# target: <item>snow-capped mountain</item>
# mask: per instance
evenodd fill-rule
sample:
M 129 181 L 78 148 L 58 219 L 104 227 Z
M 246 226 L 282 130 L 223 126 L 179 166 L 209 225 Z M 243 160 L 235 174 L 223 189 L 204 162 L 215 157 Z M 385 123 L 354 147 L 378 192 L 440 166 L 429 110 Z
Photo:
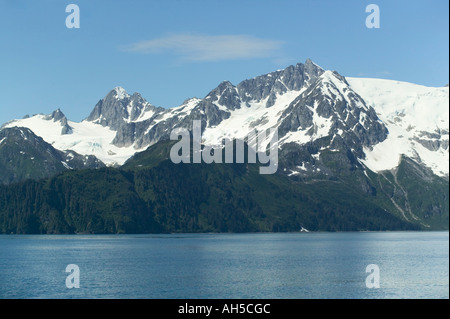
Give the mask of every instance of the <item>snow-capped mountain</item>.
M 113 165 L 116 163 L 121 163 L 134 154 L 136 150 L 127 148 L 119 148 L 111 143 L 117 133 L 110 128 L 90 121 L 85 120 L 79 123 L 66 120 L 65 117 L 59 120 L 54 118 L 50 115 L 37 114 L 31 117 L 12 121 L 5 124 L 2 128 L 21 127 L 26 127 L 42 138 L 56 149 L 63 151 L 71 150 L 84 155 L 94 155 L 106 164 Z
M 28 178 L 39 179 L 68 169 L 87 168 L 98 168 L 104 165 L 121 166 L 138 152 L 134 159 L 151 154 L 149 159 L 168 158 L 164 154 L 172 131 L 176 128 L 192 129 L 193 120 L 200 120 L 202 127 L 202 144 L 215 146 L 225 139 L 244 139 L 255 129 L 259 132 L 277 127 L 279 141 L 277 178 L 284 181 L 279 192 L 298 187 L 305 190 L 314 189 L 314 209 L 324 209 L 321 213 L 332 219 L 336 207 L 355 209 L 359 197 L 369 204 L 361 212 L 362 219 L 373 209 L 380 209 L 422 229 L 448 229 L 449 127 L 449 87 L 436 88 L 389 80 L 356 78 L 347 78 L 334 71 L 324 70 L 309 59 L 305 62 L 240 82 L 237 86 L 225 80 L 203 98 L 191 98 L 176 107 L 166 109 L 152 105 L 138 93 L 130 94 L 120 87 L 116 87 L 97 103 L 89 116 L 80 123 L 68 120 L 59 108 L 50 115 L 40 114 L 8 122 L 0 130 L 0 183 L 8 184 Z M 297 194 L 287 202 L 302 201 L 303 195 Z M 355 198 L 342 199 L 340 194 L 354 194 Z M 201 166 L 191 167 L 200 174 Z M 358 229 L 356 224 L 347 229 Z M 335 192 L 328 203 L 330 193 Z M 295 205 L 288 208 L 295 211 Z
M 138 93 L 130 95 L 121 87 L 116 87 L 110 92 L 103 99 L 98 102 L 89 116 L 86 120 L 98 124 L 109 127 L 113 130 L 117 130 L 123 123 L 140 122 L 152 117 L 155 114 L 164 110 L 165 109 L 159 108 L 159 109 L 149 103 Z
M 364 151 L 365 155 L 364 164 L 374 171 L 390 170 L 396 167 L 402 154 L 407 156 L 432 169 L 436 175 L 444 176 L 449 174 L 449 87 L 429 87 L 403 82 L 379 79 L 347 78 L 351 88 L 365 99 L 367 104 L 375 109 L 379 118 L 388 129 L 389 134 L 386 140 L 371 147 L 366 147 Z
M 66 170 L 88 168 L 97 169 L 105 165 L 94 156 L 90 155 L 81 155 L 73 151 L 61 151 L 56 149 L 46 142 L 40 137 L 35 135 L 30 129 L 22 127 L 12 127 L 0 130 L 0 184 L 6 184 L 27 179 L 38 179 L 47 177 L 62 172 Z
M 300 176 L 314 172 L 333 175 L 329 167 L 321 162 L 321 154 L 344 153 L 356 166 L 362 165 L 375 172 L 392 169 L 398 165 L 401 155 L 405 155 L 420 164 L 433 170 L 436 175 L 448 177 L 448 139 L 448 109 L 449 87 L 432 88 L 389 80 L 346 78 L 335 72 L 325 70 L 308 59 L 305 63 L 243 81 L 236 86 L 229 82 L 223 82 L 202 99 L 196 98 L 187 100 L 180 106 L 167 109 L 153 106 L 138 93 L 130 94 L 120 87 L 116 87 L 97 103 L 89 116 L 80 123 L 69 121 L 59 109 L 51 115 L 38 115 L 6 123 L 2 128 L 27 127 L 58 150 L 71 150 L 84 155 L 94 155 L 108 165 L 121 165 L 136 152 L 142 151 L 161 140 L 169 139 L 170 133 L 176 127 L 192 128 L 192 120 L 202 120 L 203 144 L 219 144 L 223 138 L 244 138 L 253 129 L 261 130 L 278 127 L 280 149 L 284 150 L 282 170 L 289 175 Z

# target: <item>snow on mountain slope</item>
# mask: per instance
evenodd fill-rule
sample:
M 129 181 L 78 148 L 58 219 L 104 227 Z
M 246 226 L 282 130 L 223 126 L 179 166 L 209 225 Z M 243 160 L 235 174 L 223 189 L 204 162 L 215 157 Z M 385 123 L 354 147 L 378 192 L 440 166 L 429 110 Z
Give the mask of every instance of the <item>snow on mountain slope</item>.
M 191 98 L 187 100 L 182 104 L 182 105 L 168 109 L 164 112 L 160 112 L 153 120 L 153 124 L 156 124 L 167 120 L 173 118 L 181 116 L 187 116 L 197 105 L 201 100 L 202 99 L 195 98 Z M 151 127 L 148 128 L 151 129 Z
M 52 120 L 46 115 L 39 114 L 32 117 L 9 122 L 4 125 L 5 128 L 14 127 L 26 127 L 30 129 L 37 135 L 41 137 L 55 148 L 61 150 L 72 150 L 80 154 L 87 155 L 94 155 L 103 162 L 108 165 L 122 164 L 138 150 L 131 147 L 125 148 L 120 148 L 112 144 L 112 140 L 115 138 L 116 132 L 104 126 L 87 121 L 83 121 L 80 123 L 68 121 L 68 123 L 72 129 L 72 134 L 61 134 L 61 130 L 62 126 L 60 122 Z
M 367 118 L 365 112 L 369 110 L 362 100 L 354 98 L 354 93 L 349 89 L 348 85 L 343 78 L 339 78 L 338 75 L 331 71 L 325 71 L 319 78 L 314 88 L 310 89 L 303 98 L 306 102 L 309 94 L 311 102 L 305 106 L 312 112 L 312 121 L 308 124 L 312 125 L 302 130 L 290 131 L 281 139 L 280 144 L 292 142 L 303 144 L 326 136 L 335 134 L 342 135 L 343 130 L 338 128 L 337 132 L 332 132 L 332 127 L 335 126 L 335 120 L 345 125 L 348 120 L 350 114 L 355 115 L 355 109 L 360 109 L 360 117 L 356 123 L 352 122 L 353 130 L 359 122 L 363 127 Z M 330 106 L 334 106 L 334 108 L 330 108 L 328 112 L 320 112 L 319 108 L 323 109 L 323 102 Z M 343 109 L 339 110 L 335 109 L 338 102 L 348 106 Z
M 428 87 L 405 82 L 380 79 L 358 78 L 346 78 L 350 85 L 365 101 L 369 105 L 373 107 L 379 117 L 385 124 L 389 131 L 388 138 L 371 149 L 365 148 L 366 158 L 363 162 L 366 166 L 376 172 L 395 168 L 402 154 L 412 158 L 432 169 L 434 173 L 440 176 L 449 175 L 449 87 Z
M 112 90 L 115 91 L 116 95 L 116 98 L 119 100 L 121 100 L 125 98 L 129 98 L 130 96 L 123 87 L 118 86 Z
M 244 139 L 255 127 L 259 132 L 278 127 L 287 121 L 288 131 L 283 130 L 279 136 L 281 145 L 292 142 L 303 144 L 337 133 L 343 133 L 343 131 L 334 129 L 340 125 L 345 128 L 350 125 L 354 129 L 357 124 L 370 127 L 368 120 L 368 106 L 360 99 L 355 96 L 343 77 L 331 71 L 324 71 L 313 85 L 307 84 L 298 90 L 292 89 L 285 92 L 278 92 L 261 100 L 241 102 L 241 106 L 229 111 L 231 116 L 216 125 L 207 127 L 203 136 L 205 144 L 219 144 L 223 137 Z M 291 117 L 294 112 L 300 112 L 301 121 L 305 123 L 300 128 L 290 124 L 296 121 Z M 268 108 L 268 99 L 274 99 L 273 105 Z M 271 137 L 267 136 L 266 141 L 263 145 L 267 144 Z M 335 108 L 340 103 L 345 107 Z M 221 106 L 215 103 L 219 108 Z
M 51 115 L 39 115 L 6 123 L 3 127 L 25 126 L 58 150 L 71 150 L 84 155 L 93 155 L 108 165 L 122 164 L 134 154 L 163 139 L 168 139 L 173 128 L 178 127 L 191 128 L 193 119 L 200 119 L 204 125 L 203 143 L 211 145 L 221 144 L 223 138 L 245 138 L 256 128 L 259 132 L 272 128 L 278 127 L 280 147 L 287 143 L 303 144 L 330 137 L 328 144 L 321 144 L 321 148 L 335 149 L 337 143 L 348 145 L 356 157 L 375 172 L 395 168 L 402 154 L 414 159 L 430 168 L 438 175 L 444 176 L 449 174 L 449 87 L 434 88 L 390 80 L 355 78 L 344 78 L 336 72 L 324 70 L 308 59 L 305 63 L 243 81 L 236 86 L 226 80 L 202 99 L 193 98 L 185 101 L 181 106 L 166 109 L 154 106 L 145 100 L 139 93 L 129 94 L 121 87 L 116 87 L 97 103 L 89 116 L 80 123 L 68 121 L 59 109 Z
M 284 111 L 294 99 L 300 95 L 306 89 L 304 88 L 298 91 L 292 90 L 285 93 L 276 95 L 276 104 L 269 108 L 266 107 L 268 97 L 260 101 L 242 102 L 241 107 L 232 111 L 230 117 L 222 121 L 216 126 L 211 126 L 206 128 L 203 134 L 203 143 L 212 145 L 219 144 L 223 138 L 234 139 L 243 139 L 247 137 L 249 133 L 256 128 L 260 132 L 268 129 L 277 127 L 279 123 L 278 121 Z M 271 137 L 268 135 L 267 140 Z

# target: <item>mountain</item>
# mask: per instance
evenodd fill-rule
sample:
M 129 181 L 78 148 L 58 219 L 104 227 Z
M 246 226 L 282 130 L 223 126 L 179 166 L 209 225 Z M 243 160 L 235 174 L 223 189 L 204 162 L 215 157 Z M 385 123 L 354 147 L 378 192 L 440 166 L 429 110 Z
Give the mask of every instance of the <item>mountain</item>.
M 87 155 L 80 155 L 73 151 L 67 151 L 65 152 L 57 150 L 41 138 L 35 135 L 30 129 L 13 127 L 0 130 L 0 172 L 0 184 L 7 184 L 20 181 L 27 179 L 39 179 L 51 176 L 69 169 L 94 168 L 104 167 L 103 163 L 93 156 Z
M 71 150 L 80 154 L 88 156 L 94 156 L 109 166 L 113 166 L 124 162 L 138 150 L 131 148 L 123 148 L 116 146 L 111 143 L 117 133 L 110 128 L 91 121 L 85 120 L 79 123 L 68 120 L 64 115 L 61 119 L 59 114 L 63 112 L 57 110 L 50 115 L 38 114 L 18 120 L 13 120 L 4 124 L 1 128 L 25 127 L 33 131 L 36 135 L 41 137 L 55 148 L 61 151 Z M 53 115 L 57 115 L 56 119 Z
M 38 181 L 30 180 L 8 186 L 0 186 L 0 233 L 144 233 L 298 231 L 303 227 L 313 231 L 398 230 L 418 230 L 422 227 L 392 214 L 376 205 L 372 198 L 356 193 L 343 183 L 318 182 L 311 184 L 293 184 L 288 177 L 280 174 L 270 175 L 261 175 L 256 164 L 174 164 L 169 158 L 169 153 L 174 141 L 161 141 L 134 156 L 121 168 L 102 168 L 94 170 L 79 170 L 67 171 L 54 177 Z
M 364 164 L 376 171 L 390 170 L 396 167 L 402 155 L 406 155 L 418 163 L 430 168 L 438 176 L 448 176 L 449 172 L 449 91 L 448 87 L 442 87 L 432 88 L 409 83 L 389 80 L 348 78 L 351 87 L 363 97 L 367 104 L 375 109 L 379 118 L 387 128 L 390 134 L 388 139 L 365 150 Z
M 273 127 L 278 127 L 281 148 L 292 148 L 294 143 L 302 148 L 314 142 L 318 148 L 333 150 L 335 144 L 345 145 L 355 157 L 374 172 L 395 169 L 402 154 L 433 170 L 436 175 L 448 178 L 448 87 L 433 88 L 402 82 L 377 79 L 346 78 L 335 72 L 324 70 L 309 59 L 303 63 L 243 81 L 236 86 L 225 80 L 202 99 L 196 98 L 186 100 L 181 106 L 167 109 L 153 106 L 138 93 L 130 95 L 122 87 L 116 87 L 97 103 L 89 116 L 80 123 L 69 121 L 57 110 L 51 115 L 39 115 L 6 123 L 4 127 L 26 127 L 59 150 L 70 149 L 84 155 L 94 155 L 108 165 L 121 165 L 135 153 L 143 150 L 161 140 L 169 140 L 170 132 L 177 127 L 192 128 L 192 119 L 201 120 L 204 143 L 217 144 L 223 137 L 242 138 L 255 128 L 260 131 Z M 301 175 L 305 173 L 303 168 L 315 163 L 320 151 L 307 161 L 297 161 L 294 166 L 284 167 L 288 173 Z
M 338 187 L 344 196 L 361 197 L 395 217 L 424 229 L 448 229 L 449 137 L 449 87 L 433 88 L 402 82 L 381 79 L 347 78 L 334 71 L 325 70 L 309 60 L 283 69 L 243 81 L 236 85 L 224 80 L 203 98 L 190 98 L 177 107 L 167 109 L 153 106 L 138 93 L 129 94 L 122 87 L 116 87 L 97 103 L 89 116 L 80 123 L 68 121 L 59 109 L 49 115 L 40 114 L 6 123 L 2 130 L 25 126 L 59 151 L 71 150 L 82 155 L 94 156 L 109 166 L 119 167 L 148 148 L 170 139 L 170 134 L 176 127 L 192 130 L 193 120 L 200 120 L 203 145 L 216 145 L 221 143 L 223 138 L 245 139 L 252 130 L 257 130 L 258 134 L 270 128 L 278 128 L 279 148 L 277 179 L 280 175 L 301 190 L 304 186 L 314 189 L 319 183 L 324 190 L 331 185 Z M 141 164 L 147 167 L 155 167 L 159 162 Z
M 117 130 L 123 123 L 137 122 L 142 121 L 150 117 L 154 114 L 165 110 L 162 108 L 157 108 L 146 101 L 138 92 L 130 96 L 122 87 L 116 87 L 101 100 L 97 103 L 93 110 L 87 119 L 87 121 L 100 124 L 109 127 L 114 130 Z

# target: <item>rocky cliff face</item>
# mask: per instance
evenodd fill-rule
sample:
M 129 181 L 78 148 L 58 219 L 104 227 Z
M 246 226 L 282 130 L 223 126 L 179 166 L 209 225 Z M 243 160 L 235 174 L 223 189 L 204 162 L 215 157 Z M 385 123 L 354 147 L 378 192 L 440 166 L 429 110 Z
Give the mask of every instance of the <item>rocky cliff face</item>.
M 304 64 L 299 64 L 274 72 L 243 81 L 236 86 L 227 81 L 222 82 L 202 99 L 190 99 L 177 108 L 165 110 L 161 109 L 150 109 L 152 114 L 139 117 L 127 117 L 127 109 L 130 109 L 127 93 L 118 94 L 116 89 L 110 92 L 104 99 L 99 102 L 87 120 L 102 124 L 118 131 L 113 143 L 118 146 L 128 146 L 133 145 L 138 149 L 151 145 L 160 140 L 169 138 L 171 130 L 176 127 L 192 128 L 192 120 L 201 120 L 203 129 L 219 125 L 225 120 L 229 119 L 234 111 L 248 109 L 250 117 L 252 104 L 264 102 L 265 107 L 269 108 L 275 105 L 278 97 L 288 92 L 298 92 L 314 83 L 325 71 L 308 59 Z M 135 101 L 134 108 L 147 112 L 143 106 L 137 107 Z M 130 120 L 122 121 L 123 117 Z
M 110 127 L 111 129 L 116 130 L 126 123 L 137 121 L 143 114 L 156 113 L 160 112 L 164 109 L 159 108 L 159 109 L 149 103 L 137 92 L 130 96 L 122 87 L 116 87 L 106 95 L 103 99 L 98 102 L 91 113 L 86 120 L 106 126 Z

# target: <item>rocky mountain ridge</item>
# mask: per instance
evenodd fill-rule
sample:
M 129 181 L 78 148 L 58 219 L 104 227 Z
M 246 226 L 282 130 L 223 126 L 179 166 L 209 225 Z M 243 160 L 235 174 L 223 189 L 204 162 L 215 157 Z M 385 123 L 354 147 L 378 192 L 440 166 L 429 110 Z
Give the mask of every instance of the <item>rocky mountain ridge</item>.
M 130 94 L 120 87 L 116 87 L 97 103 L 89 116 L 80 123 L 69 121 L 59 109 L 49 115 L 40 114 L 6 123 L 0 131 L 4 137 L 0 138 L 0 162 L 14 163 L 9 146 L 12 140 L 4 135 L 12 130 L 16 131 L 15 145 L 25 145 L 27 140 L 18 132 L 24 128 L 42 141 L 35 144 L 35 153 L 54 152 L 58 169 L 33 165 L 32 156 L 22 157 L 28 163 L 6 169 L 1 183 L 8 184 L 28 178 L 40 178 L 53 175 L 64 169 L 74 169 L 87 167 L 118 166 L 150 147 L 170 139 L 170 133 L 177 128 L 192 129 L 193 120 L 200 120 L 202 129 L 202 144 L 217 145 L 224 139 L 245 139 L 252 130 L 263 132 L 276 127 L 279 139 L 278 174 L 284 175 L 295 185 L 310 185 L 317 182 L 334 183 L 340 187 L 348 187 L 373 199 L 376 205 L 405 220 L 418 223 L 425 228 L 439 228 L 437 220 L 448 220 L 449 133 L 448 114 L 448 87 L 432 88 L 393 80 L 347 78 L 334 71 L 324 70 L 309 59 L 303 63 L 243 81 L 236 85 L 225 80 L 203 98 L 188 99 L 180 106 L 168 109 L 157 107 L 148 102 L 138 93 Z M 58 152 L 90 157 L 89 165 L 69 165 L 65 157 Z M 13 170 L 20 171 L 29 166 L 39 174 L 10 174 Z M 18 158 L 23 150 L 17 147 L 14 158 Z

